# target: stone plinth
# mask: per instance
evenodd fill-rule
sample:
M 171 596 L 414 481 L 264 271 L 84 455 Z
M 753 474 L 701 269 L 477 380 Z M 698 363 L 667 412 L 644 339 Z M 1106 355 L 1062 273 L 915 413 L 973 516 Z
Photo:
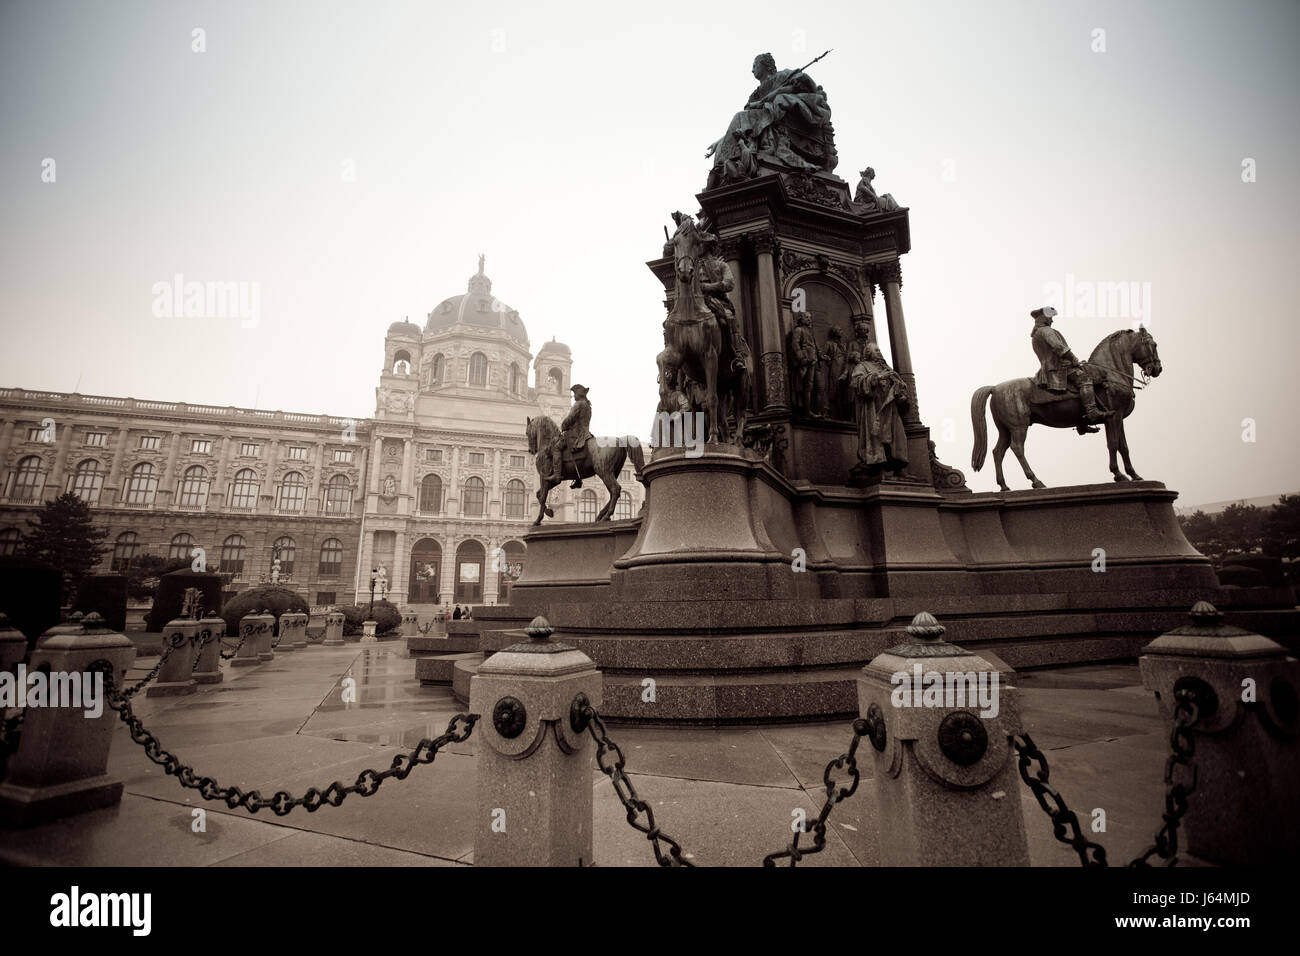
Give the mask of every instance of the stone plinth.
M 82 706 L 29 706 L 23 723 L 18 751 L 9 760 L 7 777 L 0 785 L 0 824 L 27 825 L 117 804 L 124 784 L 106 773 L 110 744 L 118 715 L 106 705 L 107 686 L 92 680 L 90 702 L 83 695 Z M 96 613 L 88 614 L 80 627 L 62 626 L 49 630 L 34 650 L 29 664 L 31 672 L 47 664 L 51 674 L 75 675 L 84 692 L 83 674 L 94 662 L 108 661 L 116 687 L 122 687 L 127 670 L 135 658 L 135 647 L 127 637 L 101 626 L 102 618 Z
M 325 615 L 325 626 L 323 646 L 339 646 L 344 643 L 343 632 L 345 617 L 341 612 L 330 612 Z
M 1300 665 L 1276 642 L 1240 628 L 1224 625 L 1222 613 L 1204 601 L 1192 608 L 1191 621 L 1148 644 L 1140 661 L 1144 686 L 1156 693 L 1162 716 L 1173 725 L 1181 693 L 1190 693 L 1199 713 L 1190 731 L 1194 743 L 1195 783 L 1182 824 L 1186 850 L 1198 858 L 1228 867 L 1293 863 L 1300 848 Z M 1188 782 L 1193 778 L 1186 768 L 1177 768 L 1175 782 Z
M 268 626 L 261 615 L 249 614 L 241 618 L 239 628 L 240 641 L 236 655 L 231 661 L 232 667 L 244 667 L 261 663 L 260 652 L 262 630 Z
M 223 682 L 224 675 L 220 669 L 221 639 L 226 631 L 226 624 L 220 616 L 210 615 L 200 619 L 199 637 L 201 645 L 193 673 L 194 680 L 200 684 Z
M 146 690 L 146 697 L 189 695 L 196 692 L 197 686 L 193 673 L 199 644 L 201 627 L 198 621 L 186 618 L 178 618 L 168 622 L 163 634 L 163 652 L 167 656 L 156 677 Z
M 363 621 L 363 635 L 360 642 L 364 644 L 377 643 L 377 638 L 376 634 L 377 626 L 377 622 L 372 620 Z
M 305 649 L 308 645 L 307 637 L 308 615 L 303 612 L 284 612 L 279 619 L 280 637 L 277 649 L 286 650 L 294 650 Z
M 407 607 L 402 613 L 401 628 L 402 635 L 406 637 L 413 637 L 419 635 L 419 620 L 418 613 L 415 609 Z
M 254 616 L 258 622 L 257 639 L 257 647 L 258 659 L 263 662 L 274 660 L 275 642 L 275 616 L 264 609 L 260 614 Z

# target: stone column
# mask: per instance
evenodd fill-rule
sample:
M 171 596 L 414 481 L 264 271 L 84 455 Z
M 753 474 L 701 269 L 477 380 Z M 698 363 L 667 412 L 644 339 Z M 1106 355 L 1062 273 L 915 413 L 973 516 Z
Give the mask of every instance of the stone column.
M 1220 866 L 1288 865 L 1300 850 L 1300 732 L 1300 664 L 1282 646 L 1267 638 L 1223 623 L 1223 615 L 1209 602 L 1198 602 L 1191 610 L 1190 623 L 1162 635 L 1146 647 L 1140 660 L 1144 687 L 1155 692 L 1162 717 L 1173 723 L 1191 718 L 1187 703 L 1195 704 L 1196 718 L 1188 730 L 1194 767 L 1175 765 L 1174 784 L 1194 784 L 1182 826 L 1188 853 Z
M 575 714 L 575 706 L 587 702 L 598 708 L 601 702 L 602 679 L 590 658 L 576 649 L 550 640 L 551 627 L 539 616 L 528 627 L 530 642 L 497 652 L 480 665 L 470 687 L 470 713 L 479 715 L 474 860 L 478 867 L 511 866 L 587 866 L 592 864 L 593 746 L 582 718 Z
M 394 555 L 392 565 L 389 569 L 389 592 L 386 599 L 397 605 L 406 604 L 410 575 L 410 556 L 407 550 L 408 533 L 405 526 L 395 532 Z
M 15 426 L 14 420 L 6 420 L 0 432 L 0 479 L 2 479 L 8 452 L 10 447 Z M 0 488 L 0 493 L 2 493 L 2 488 Z
M 112 491 L 112 501 L 107 500 L 108 494 L 101 495 L 106 504 L 118 504 L 122 501 L 121 487 L 121 474 L 129 437 L 129 427 L 123 426 L 118 429 L 114 444 L 113 457 L 107 482 L 104 489 L 105 493 Z
M 56 451 L 52 468 L 51 479 L 46 488 L 53 487 L 53 498 L 63 493 L 63 481 L 74 429 L 73 425 L 64 425 L 61 429 L 57 440 L 58 444 Z
M 448 451 L 451 458 L 450 474 L 448 484 L 444 491 L 444 512 L 449 516 L 458 516 L 460 512 L 460 504 L 458 478 L 460 451 L 459 446 L 453 446 Z
M 107 685 L 103 681 L 81 677 L 82 707 L 30 707 L 26 713 L 17 752 L 9 759 L 7 776 L 0 784 L 0 824 L 11 826 L 30 825 L 65 816 L 118 804 L 124 784 L 106 773 L 111 741 L 119 716 L 106 704 Z M 108 662 L 115 687 L 122 688 L 127 670 L 135 658 L 135 648 L 129 639 L 107 628 L 99 614 L 92 612 L 78 625 L 62 625 L 47 631 L 33 651 L 28 673 L 47 664 L 50 672 L 83 675 L 94 662 Z M 124 745 L 134 745 L 124 738 Z
M 316 515 L 322 514 L 324 510 L 320 498 L 322 482 L 322 476 L 325 464 L 325 448 L 323 443 L 318 441 L 315 446 L 315 452 L 314 471 L 305 513 Z
M 858 680 L 860 713 L 870 726 L 870 738 L 859 750 L 859 760 L 874 758 L 873 782 L 878 798 L 881 864 L 887 866 L 1028 866 L 1029 860 L 1021 808 L 1021 784 L 1012 739 L 1020 730 L 1014 690 L 987 660 L 941 640 L 944 629 L 929 613 L 921 612 L 907 629 L 910 642 L 887 650 L 867 664 Z M 945 698 L 950 675 L 961 680 L 962 698 Z M 937 680 L 938 694 L 925 690 Z M 974 687 L 961 678 L 966 674 L 975 679 Z
M 218 439 L 221 443 L 221 449 L 214 482 L 214 498 L 218 503 L 220 508 L 225 509 L 228 504 L 227 496 L 228 492 L 228 476 L 229 464 L 235 439 L 229 435 Z
M 892 366 L 907 382 L 913 399 L 905 411 L 904 418 L 910 423 L 920 423 L 919 406 L 901 298 L 901 265 L 897 259 L 875 265 L 875 279 L 879 282 L 886 309 L 886 319 L 892 354 Z
M 380 486 L 380 471 L 382 463 L 382 452 L 383 440 L 381 436 L 376 436 L 373 440 L 371 450 L 369 493 L 378 494 Z
M 780 318 L 780 299 L 773 256 L 775 240 L 771 233 L 759 233 L 752 237 L 757 256 L 758 276 L 758 319 L 760 341 L 756 350 L 760 355 L 763 386 L 763 411 L 784 411 L 789 409 L 785 347 Z
M 166 496 L 160 505 L 165 508 L 174 506 L 179 497 L 177 493 L 177 482 L 175 474 L 179 443 L 181 439 L 181 432 L 170 432 L 170 439 L 167 459 L 159 484 L 160 493 Z

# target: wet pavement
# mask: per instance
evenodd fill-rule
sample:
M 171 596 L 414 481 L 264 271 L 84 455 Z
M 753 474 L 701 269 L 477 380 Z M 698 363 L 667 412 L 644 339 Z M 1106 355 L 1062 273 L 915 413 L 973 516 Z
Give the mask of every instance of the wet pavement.
M 151 762 L 118 721 L 108 771 L 126 784 L 120 805 L 23 830 L 0 829 L 0 863 L 27 865 L 462 865 L 472 862 L 475 740 L 450 746 L 404 780 L 390 779 L 372 797 L 350 796 L 341 805 L 277 817 L 268 808 L 254 815 L 203 799 Z M 335 779 L 350 785 L 364 768 L 387 769 L 395 755 L 443 732 L 460 708 L 448 688 L 421 686 L 402 640 L 374 645 L 310 646 L 252 668 L 222 668 L 226 679 L 185 698 L 135 698 L 134 710 L 162 745 L 202 775 L 268 796 L 281 788 L 299 796 L 311 786 L 323 789 Z M 830 723 L 719 728 L 611 726 L 635 785 L 662 825 L 699 865 L 755 865 L 788 842 L 797 807 L 813 819 L 824 801 L 823 770 L 851 741 L 848 721 Z M 1018 674 L 1025 728 L 1050 760 L 1052 781 L 1086 824 L 1094 808 L 1106 809 L 1107 832 L 1089 835 L 1106 846 L 1113 862 L 1125 861 L 1147 847 L 1160 821 L 1167 736 L 1152 696 L 1141 689 L 1137 665 L 1095 665 Z M 826 849 L 800 865 L 873 865 L 879 862 L 871 761 L 865 760 L 859 790 L 833 810 Z M 593 765 L 595 859 L 601 865 L 655 866 L 649 841 L 630 827 L 611 786 Z M 1050 822 L 1026 791 L 1021 799 L 1034 865 L 1079 865 L 1072 851 L 1052 838 Z M 140 657 L 127 680 L 142 678 L 156 659 Z

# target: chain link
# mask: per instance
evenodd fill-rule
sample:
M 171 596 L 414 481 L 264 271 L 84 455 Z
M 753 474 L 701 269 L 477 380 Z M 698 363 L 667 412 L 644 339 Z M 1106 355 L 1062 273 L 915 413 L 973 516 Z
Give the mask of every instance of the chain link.
M 606 726 L 593 706 L 589 704 L 581 709 L 587 721 L 586 728 L 596 743 L 597 766 L 611 779 L 615 793 L 627 812 L 627 821 L 635 829 L 644 834 L 652 843 L 656 860 L 661 867 L 695 867 L 694 863 L 683 856 L 680 844 L 661 830 L 655 821 L 653 810 L 644 800 L 640 799 L 634 786 L 624 771 L 625 761 L 622 751 L 609 736 Z M 661 842 L 668 845 L 668 854 L 663 853 Z M 611 752 L 616 756 L 613 762 L 606 762 Z M 637 818 L 643 814 L 647 821 L 643 824 Z
M 155 678 L 175 650 L 188 643 L 189 639 L 182 631 L 176 631 L 169 640 L 158 661 L 150 672 L 135 684 L 121 692 L 123 697 L 129 698 L 134 696 Z
M 224 647 L 219 653 L 221 660 L 228 661 L 234 658 L 238 653 L 251 633 L 251 631 L 243 631 L 239 640 L 235 647 L 227 651 Z
M 197 790 L 205 800 L 224 802 L 230 809 L 243 808 L 252 813 L 268 807 L 278 816 L 284 816 L 300 805 L 312 813 L 325 804 L 337 807 L 350 793 L 372 796 L 384 781 L 392 777 L 404 780 L 417 765 L 432 763 L 440 750 L 449 743 L 462 743 L 469 738 L 478 720 L 478 715 L 458 714 L 449 722 L 447 732 L 436 738 L 424 738 L 408 753 L 395 756 L 390 767 L 382 771 L 367 769 L 360 773 L 353 784 L 345 786 L 336 780 L 323 790 L 314 787 L 298 798 L 282 790 L 267 799 L 255 790 L 246 792 L 237 786 L 221 787 L 214 778 L 199 775 L 176 756 L 165 749 L 134 714 L 129 699 L 114 689 L 113 668 L 107 661 L 95 661 L 88 670 L 104 673 L 108 704 L 128 727 L 132 740 L 142 746 L 150 760 L 164 769 L 166 774 L 176 776 L 182 787 Z
M 1167 787 L 1162 827 L 1157 831 L 1154 844 L 1130 863 L 1130 867 L 1151 867 L 1150 859 L 1154 854 L 1167 861 L 1166 866 L 1176 865 L 1178 846 L 1178 828 L 1188 808 L 1188 798 L 1196 787 L 1198 778 L 1197 767 L 1193 760 L 1195 753 L 1195 741 L 1191 731 L 1200 716 L 1194 692 L 1189 689 L 1175 690 L 1174 726 L 1171 733 L 1171 756 L 1167 759 L 1164 780 Z M 1177 767 L 1187 767 L 1190 775 L 1190 783 L 1175 779 Z
M 763 861 L 763 867 L 775 867 L 778 860 L 788 857 L 792 868 L 806 856 L 820 852 L 825 848 L 827 820 L 834 806 L 855 793 L 860 781 L 860 773 L 857 766 L 856 753 L 862 738 L 870 735 L 870 726 L 867 720 L 860 718 L 853 721 L 853 736 L 847 752 L 827 763 L 823 776 L 826 799 L 817 819 L 812 823 L 813 845 L 807 849 L 799 849 L 799 838 L 807 831 L 802 827 L 794 832 L 793 839 L 787 849 L 769 854 Z M 847 768 L 850 781 L 849 785 L 837 787 L 832 771 Z
M 1070 810 L 1063 797 L 1049 783 L 1050 770 L 1044 755 L 1036 746 L 1028 734 L 1021 734 L 1012 739 L 1019 758 L 1019 774 L 1034 795 L 1039 805 L 1049 816 L 1052 822 L 1054 838 L 1069 845 L 1079 857 L 1082 867 L 1108 867 L 1105 849 L 1099 844 L 1088 840 L 1083 834 L 1076 814 Z M 1030 776 L 1029 770 L 1032 763 L 1038 763 L 1038 768 L 1034 776 Z M 1048 802 L 1049 798 L 1055 805 L 1054 809 Z
M 200 634 L 200 639 L 191 671 L 191 673 L 196 672 L 201 660 L 203 650 L 207 643 L 214 639 L 211 629 L 204 629 Z

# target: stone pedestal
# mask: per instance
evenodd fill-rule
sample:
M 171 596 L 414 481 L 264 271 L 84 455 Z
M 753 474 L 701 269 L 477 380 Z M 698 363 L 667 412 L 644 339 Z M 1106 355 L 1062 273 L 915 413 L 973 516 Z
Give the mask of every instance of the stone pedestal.
M 223 682 L 224 676 L 220 669 L 221 640 L 226 630 L 226 623 L 220 616 L 210 615 L 199 620 L 199 636 L 201 645 L 193 673 L 194 680 L 199 684 Z
M 0 612 L 0 671 L 15 672 L 16 665 L 23 660 L 27 652 L 27 643 L 25 635 L 20 631 L 12 627 L 6 615 Z
M 550 627 L 540 617 L 529 626 L 530 641 L 510 646 L 487 659 L 470 682 L 470 711 L 479 715 L 474 866 L 581 866 L 592 865 L 593 745 L 588 733 L 572 724 L 575 700 L 581 695 L 598 709 L 601 701 L 601 677 L 589 657 L 569 646 L 549 641 Z
M 410 608 L 403 610 L 402 619 L 402 635 L 405 637 L 413 637 L 419 635 L 419 622 L 417 610 Z
M 80 628 L 62 627 L 49 630 L 32 653 L 29 672 L 48 664 L 51 675 L 74 675 L 83 694 L 80 706 L 28 707 L 22 727 L 19 748 L 9 761 L 7 778 L 0 786 L 0 824 L 27 825 L 117 804 L 124 784 L 106 774 L 110 743 L 118 714 L 107 706 L 107 687 L 98 681 L 90 682 L 90 699 L 84 695 L 86 684 L 82 674 L 91 664 L 102 660 L 110 663 L 116 686 L 122 687 L 127 669 L 135 659 L 135 648 L 129 639 L 104 627 L 99 613 L 91 613 L 84 619 Z
M 257 634 L 257 648 L 259 660 L 264 662 L 274 660 L 275 628 L 275 616 L 264 610 L 256 617 L 259 623 Z
M 346 617 L 340 612 L 330 612 L 325 615 L 325 625 L 323 646 L 339 646 L 343 644 L 343 629 Z
M 163 633 L 163 652 L 168 655 L 155 679 L 146 689 L 146 697 L 189 695 L 196 692 L 197 686 L 193 673 L 199 644 L 201 627 L 198 621 L 186 618 L 178 618 L 168 622 Z
M 1190 693 L 1199 713 L 1192 729 L 1196 785 L 1190 796 L 1182 827 L 1187 853 L 1225 867 L 1293 863 L 1300 846 L 1300 663 L 1273 640 L 1223 623 L 1223 615 L 1206 601 L 1193 606 L 1190 623 L 1166 633 L 1147 646 L 1140 660 L 1144 686 L 1156 693 L 1162 716 L 1173 723 L 1180 694 Z M 1175 782 L 1190 782 L 1192 777 L 1185 768 L 1176 768 Z
M 1008 683 L 1009 675 L 982 658 L 941 640 L 944 629 L 930 614 L 918 614 L 908 629 L 910 642 L 886 650 L 864 668 L 858 683 L 861 715 L 873 725 L 870 745 L 859 748 L 859 761 L 870 755 L 874 763 L 873 784 L 877 792 L 881 863 L 885 866 L 1028 866 L 1029 860 L 1021 809 L 1021 786 L 1011 739 L 1020 729 L 1014 690 Z M 937 678 L 939 693 L 931 690 Z
M 308 646 L 307 637 L 308 615 L 302 612 L 287 612 L 282 614 L 279 621 L 280 635 L 278 649 L 285 650 L 295 650 L 304 649 Z
M 232 667 L 242 667 L 255 665 L 261 662 L 260 651 L 262 629 L 266 627 L 263 617 L 257 614 L 244 615 L 240 622 L 240 642 L 237 653 L 231 662 Z
M 377 622 L 372 620 L 363 621 L 363 635 L 360 642 L 364 644 L 377 643 L 376 631 L 377 629 Z

